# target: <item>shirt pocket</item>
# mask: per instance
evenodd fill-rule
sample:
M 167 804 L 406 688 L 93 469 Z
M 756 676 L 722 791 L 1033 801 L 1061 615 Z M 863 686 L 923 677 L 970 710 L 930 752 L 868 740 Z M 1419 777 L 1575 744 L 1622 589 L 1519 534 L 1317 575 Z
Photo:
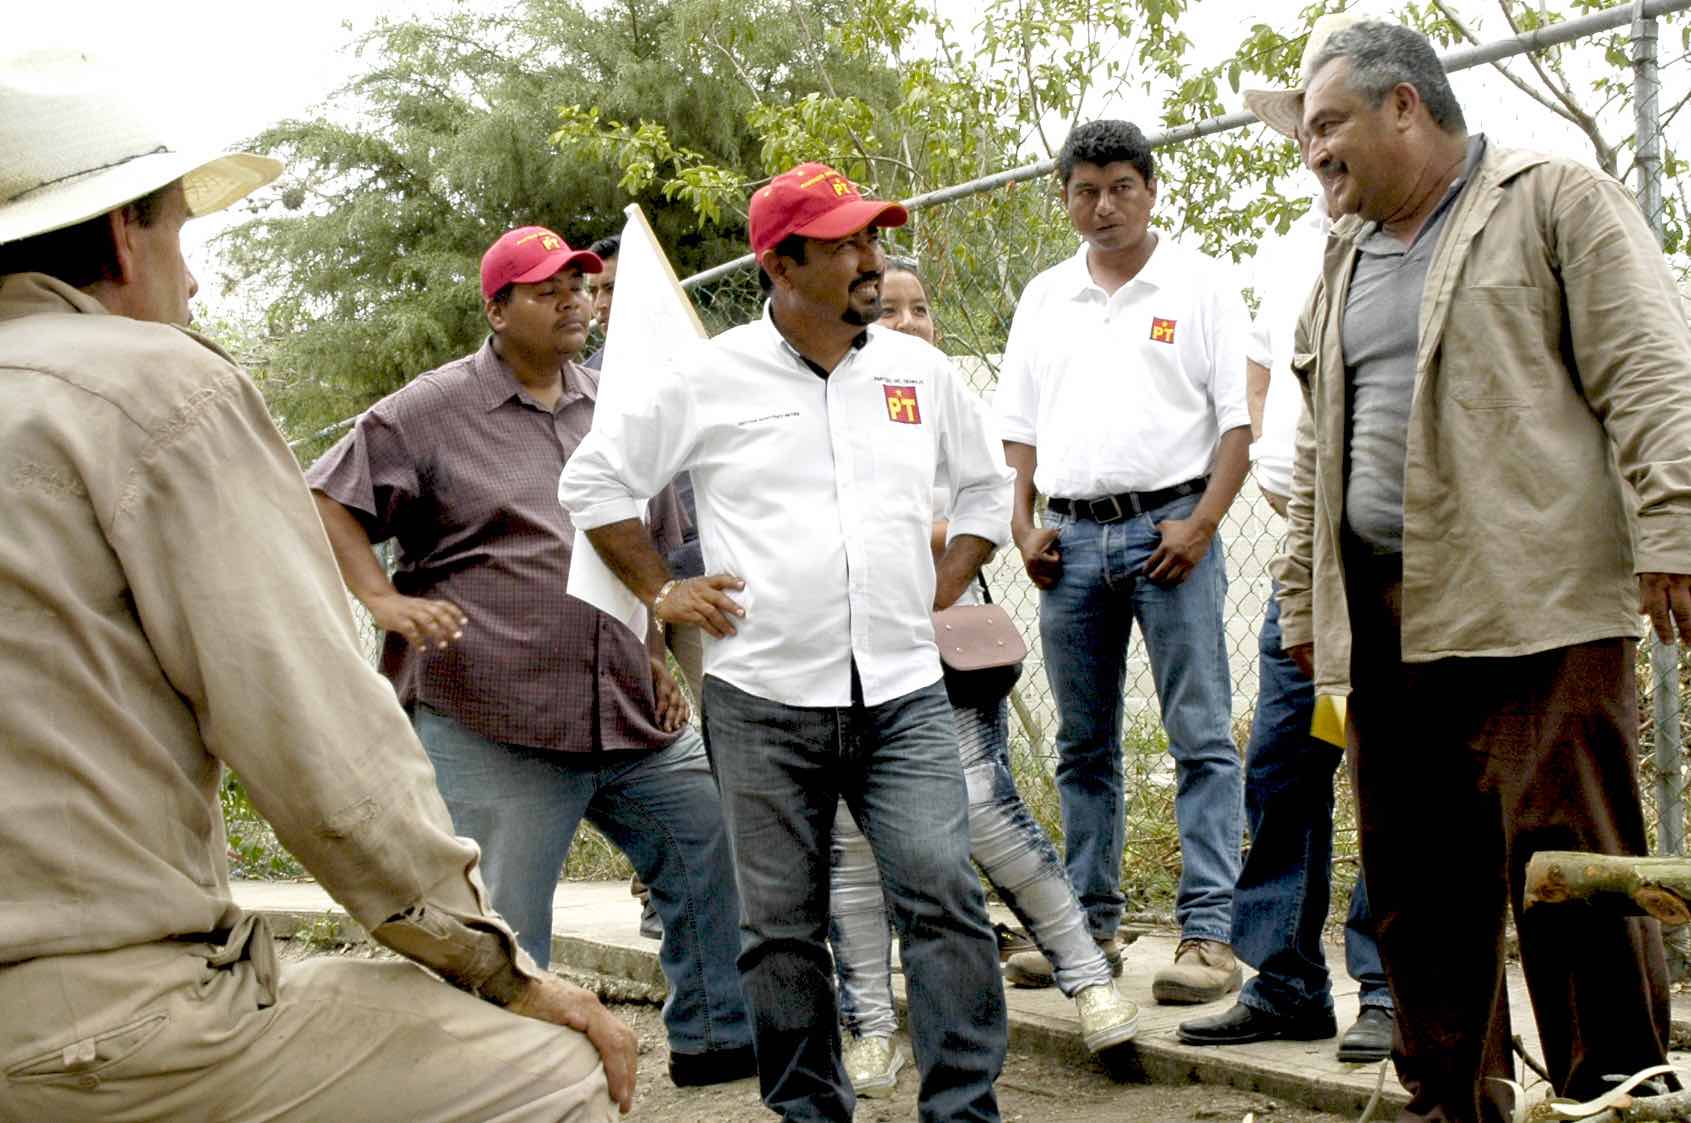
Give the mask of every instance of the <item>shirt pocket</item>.
M 1469 410 L 1524 409 L 1548 382 L 1548 373 L 1558 365 L 1549 342 L 1550 326 L 1546 323 L 1544 294 L 1538 287 L 1519 285 L 1477 285 L 1458 288 L 1454 293 L 1440 345 L 1440 376 L 1448 397 Z

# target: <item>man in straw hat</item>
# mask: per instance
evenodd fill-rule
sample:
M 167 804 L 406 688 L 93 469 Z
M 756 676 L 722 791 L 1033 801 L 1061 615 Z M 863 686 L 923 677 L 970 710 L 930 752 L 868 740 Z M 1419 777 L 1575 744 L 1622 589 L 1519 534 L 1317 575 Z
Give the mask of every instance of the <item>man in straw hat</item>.
M 609 1119 L 632 1104 L 635 1039 L 591 994 L 537 970 L 484 898 L 474 845 L 454 837 L 429 764 L 388 684 L 365 662 L 314 504 L 253 383 L 214 345 L 182 328 L 195 285 L 179 250 L 183 222 L 235 201 L 279 174 L 278 163 L 251 154 L 211 158 L 177 152 L 84 57 L 41 53 L 0 60 L 0 554 L 0 678 L 8 700 L 0 714 L 0 1010 L 0 1116 L 10 1119 L 397 1118 Z M 266 925 L 231 902 L 218 788 L 227 763 L 286 845 L 376 940 L 422 965 L 324 958 L 281 969 Z
M 1665 642 L 1691 635 L 1691 341 L 1666 264 L 1632 198 L 1615 180 L 1572 161 L 1508 148 L 1470 132 L 1432 45 L 1410 28 L 1366 20 L 1332 34 L 1308 64 L 1301 124 L 1313 168 L 1338 214 L 1319 283 L 1300 318 L 1294 349 L 1308 407 L 1298 438 L 1287 552 L 1278 563 L 1284 645 L 1325 694 L 1347 694 L 1364 874 L 1398 1016 L 1394 1060 L 1411 1098 L 1403 1119 L 1507 1119 L 1512 1036 L 1503 970 L 1504 909 L 1512 907 L 1546 1067 L 1556 1092 L 1583 1100 L 1665 1057 L 1669 1021 L 1665 967 L 1657 922 L 1582 911 L 1521 910 L 1524 864 L 1541 848 L 1642 855 L 1647 843 L 1637 781 L 1635 653 L 1640 611 Z
M 994 1082 L 1003 1061 L 1007 1030 L 995 940 L 969 856 L 965 786 L 929 612 L 952 604 L 1008 530 L 1009 474 L 979 409 L 943 354 L 922 340 L 878 327 L 883 256 L 878 229 L 907 221 L 902 205 L 866 198 L 831 167 L 807 163 L 774 178 L 749 203 L 750 238 L 770 299 L 760 320 L 727 331 L 622 391 L 564 470 L 559 496 L 609 565 L 663 623 L 694 623 L 709 632 L 702 705 L 730 833 L 743 906 L 741 974 L 752 1015 L 764 1102 L 790 1120 L 849 1120 L 855 1098 L 841 1063 L 831 962 L 827 946 L 830 836 L 842 795 L 871 844 L 901 937 L 923 1120 L 996 1120 Z M 690 469 L 700 518 L 706 577 L 676 580 L 636 517 L 637 503 Z M 955 496 L 947 549 L 935 568 L 930 548 L 931 493 L 937 475 Z
M 1229 1011 L 1182 1023 L 1178 1033 L 1187 1044 L 1237 1044 L 1272 1038 L 1318 1041 L 1337 1033 L 1331 981 L 1321 945 L 1329 908 L 1334 776 L 1342 751 L 1310 733 L 1315 707 L 1313 683 L 1281 648 L 1279 600 L 1270 598 L 1259 639 L 1259 690 L 1246 761 L 1246 810 L 1252 844 L 1235 886 L 1231 941 L 1240 957 L 1257 969 Z M 1309 209 L 1282 238 L 1267 241 L 1258 251 L 1254 272 L 1260 305 L 1251 338 L 1247 376 L 1256 439 L 1252 450 L 1256 480 L 1272 508 L 1285 518 L 1297 423 L 1303 399 L 1291 366 L 1293 329 L 1318 275 L 1331 222 L 1326 195 L 1317 189 Z M 1346 1062 L 1375 1062 L 1390 1054 L 1394 1008 L 1375 937 L 1363 879 L 1356 878 L 1345 928 L 1346 965 L 1360 987 L 1359 1015 L 1339 1040 L 1338 1058 Z M 1304 145 L 1297 130 L 1302 88 L 1283 91 L 1247 90 L 1245 102 L 1266 124 Z M 1360 18 L 1344 13 L 1320 17 L 1309 32 L 1303 59 L 1313 61 L 1328 36 Z

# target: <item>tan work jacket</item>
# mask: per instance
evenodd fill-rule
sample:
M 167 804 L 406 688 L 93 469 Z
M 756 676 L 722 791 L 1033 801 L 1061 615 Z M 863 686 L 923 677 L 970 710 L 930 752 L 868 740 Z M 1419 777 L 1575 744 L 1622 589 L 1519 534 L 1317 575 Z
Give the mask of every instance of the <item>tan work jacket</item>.
M 218 793 L 223 763 L 238 770 L 253 801 L 304 866 L 377 938 L 469 990 L 507 1001 L 535 969 L 486 902 L 473 843 L 455 837 L 431 767 L 391 689 L 360 654 L 344 588 L 304 480 L 251 381 L 211 344 L 179 328 L 111 315 L 97 301 L 44 275 L 0 276 L 0 737 L 0 966 L 40 957 L 98 951 L 233 928 L 242 917 L 231 898 Z
M 1638 635 L 1637 572 L 1691 572 L 1691 342 L 1671 273 L 1630 195 L 1613 179 L 1574 162 L 1491 145 L 1448 218 L 1430 265 L 1418 315 L 1418 351 L 1407 442 L 1404 509 L 1403 658 L 1414 663 L 1454 656 L 1515 656 L 1601 638 Z M 1317 693 L 1348 693 L 1350 635 L 1340 552 L 1348 401 L 1341 327 L 1362 222 L 1353 216 L 1334 226 L 1321 276 L 1297 327 L 1294 367 L 1303 383 L 1306 409 L 1300 424 L 1286 552 L 1277 562 L 1285 645 L 1315 642 Z

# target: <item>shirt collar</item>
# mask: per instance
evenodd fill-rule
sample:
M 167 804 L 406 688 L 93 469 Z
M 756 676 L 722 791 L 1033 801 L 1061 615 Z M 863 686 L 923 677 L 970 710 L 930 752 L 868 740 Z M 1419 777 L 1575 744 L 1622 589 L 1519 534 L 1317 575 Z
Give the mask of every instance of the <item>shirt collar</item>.
M 1171 238 L 1167 231 L 1154 231 L 1157 241 L 1152 253 L 1138 273 L 1118 289 L 1118 293 L 1132 286 L 1142 285 L 1149 288 L 1161 288 L 1167 286 L 1163 276 L 1172 266 L 1173 256 Z M 1092 277 L 1088 262 L 1089 245 L 1083 241 L 1075 254 L 1065 263 L 1067 270 L 1064 287 L 1071 299 L 1082 299 L 1094 292 L 1107 301 L 1110 297 Z
M 773 319 L 772 300 L 766 299 L 760 320 L 764 327 L 766 338 L 778 349 L 799 361 L 811 372 L 822 378 L 827 378 L 830 372 L 825 371 L 801 353 L 791 344 L 780 330 Z M 870 330 L 866 327 L 853 338 L 851 345 L 853 350 L 861 351 L 870 340 Z
M 597 374 L 572 361 L 566 361 L 563 366 L 564 387 L 556 411 L 547 411 L 523 389 L 508 365 L 496 352 L 491 334 L 472 358 L 472 367 L 484 407 L 484 412 L 490 412 L 515 398 L 521 403 L 546 412 L 556 412 L 581 399 L 596 402 L 598 385 Z

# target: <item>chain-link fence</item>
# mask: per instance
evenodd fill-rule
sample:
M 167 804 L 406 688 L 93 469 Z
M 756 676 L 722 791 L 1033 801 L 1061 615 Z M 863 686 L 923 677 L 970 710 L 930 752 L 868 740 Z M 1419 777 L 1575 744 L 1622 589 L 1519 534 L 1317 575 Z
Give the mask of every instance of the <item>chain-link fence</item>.
M 940 333 L 940 344 L 977 392 L 990 395 L 1016 300 L 1032 276 L 1073 252 L 1077 242 L 1058 199 L 1047 161 L 911 200 L 912 222 L 888 235 L 889 249 L 919 263 Z M 1170 907 L 1181 864 L 1173 812 L 1174 779 L 1145 652 L 1136 635 L 1129 651 L 1124 752 L 1128 797 L 1127 847 L 1123 886 L 1138 908 L 1160 910 Z M 1269 509 L 1254 483 L 1248 480 L 1220 529 L 1228 573 L 1226 639 L 1233 690 L 1232 718 L 1237 742 L 1245 745 L 1257 694 L 1257 636 L 1272 589 L 1268 565 L 1279 551 L 1285 523 Z M 1011 549 L 986 567 L 993 595 L 1012 612 L 1029 640 L 1030 656 L 1013 699 L 1012 738 L 1018 783 L 1038 819 L 1060 841 L 1060 822 L 1054 784 L 1056 712 L 1039 643 L 1038 595 Z M 1653 845 L 1662 853 L 1683 853 L 1686 830 L 1684 791 L 1685 681 L 1691 667 L 1677 652 L 1644 643 L 1639 654 L 1642 775 Z M 1624 26 L 1633 49 L 1640 144 L 1640 202 L 1660 233 L 1662 160 L 1651 152 L 1657 129 L 1654 15 L 1691 6 L 1691 0 L 1652 0 L 1629 11 L 1616 9 L 1445 55 L 1447 69 L 1460 69 Z M 683 281 L 708 329 L 713 333 L 760 315 L 762 299 L 749 256 Z M 1341 772 L 1341 793 L 1335 833 L 1336 915 L 1343 916 L 1343 889 L 1355 874 L 1355 815 Z M 1152 136 L 1153 146 L 1201 142 L 1202 136 L 1257 124 L 1249 114 L 1235 114 Z M 338 426 L 304 439 L 318 452 L 335 437 Z

